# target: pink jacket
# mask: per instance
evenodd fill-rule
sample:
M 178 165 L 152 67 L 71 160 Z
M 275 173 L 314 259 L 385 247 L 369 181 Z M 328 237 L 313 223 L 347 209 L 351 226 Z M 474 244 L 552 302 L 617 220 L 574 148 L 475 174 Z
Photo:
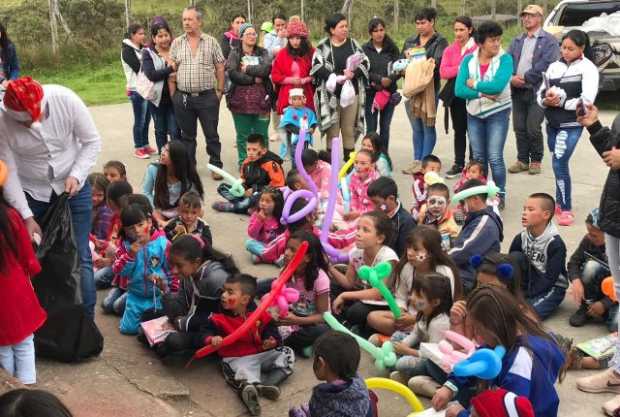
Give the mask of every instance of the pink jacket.
M 282 231 L 282 227 L 278 220 L 272 216 L 263 220 L 258 214 L 257 210 L 251 215 L 247 231 L 250 238 L 254 239 L 263 243 L 267 244 L 274 240 Z
M 319 195 L 321 199 L 329 197 L 329 183 L 331 172 L 331 165 L 323 160 L 319 160 L 317 168 L 309 174 L 314 183 L 316 184 Z
M 373 210 L 374 206 L 367 194 L 367 190 L 370 183 L 379 178 L 379 173 L 374 169 L 365 180 L 361 180 L 355 171 L 351 177 L 349 187 L 351 196 L 350 205 L 350 211 L 353 212 L 365 213 Z
M 463 54 L 461 54 L 461 47 L 457 41 L 453 43 L 444 50 L 440 66 L 440 75 L 442 79 L 451 79 L 456 78 L 461 62 L 465 56 L 478 49 L 476 44 L 471 37 Z

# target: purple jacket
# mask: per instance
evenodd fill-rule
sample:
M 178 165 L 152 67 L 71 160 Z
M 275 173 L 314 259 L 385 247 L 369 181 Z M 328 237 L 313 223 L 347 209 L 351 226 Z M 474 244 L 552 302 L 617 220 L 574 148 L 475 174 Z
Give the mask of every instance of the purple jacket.
M 525 88 L 530 88 L 536 91 L 539 87 L 542 81 L 542 73 L 546 71 L 550 64 L 558 60 L 560 56 L 559 42 L 554 36 L 544 30 L 540 30 L 534 50 L 532 62 L 532 68 L 525 73 L 524 77 L 527 83 Z M 513 57 L 513 74 L 516 74 L 521 54 L 524 41 L 527 34 L 523 33 L 512 40 L 507 52 Z

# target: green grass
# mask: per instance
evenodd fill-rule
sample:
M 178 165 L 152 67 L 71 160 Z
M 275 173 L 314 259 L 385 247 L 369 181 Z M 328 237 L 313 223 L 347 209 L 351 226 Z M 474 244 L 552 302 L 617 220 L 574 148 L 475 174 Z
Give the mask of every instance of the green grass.
M 59 69 L 46 69 L 37 71 L 33 71 L 31 75 L 42 83 L 53 84 L 60 84 L 72 89 L 85 101 L 87 105 L 98 105 L 120 103 L 127 101 L 125 90 L 125 79 L 120 60 L 116 62 L 99 65 L 85 65 Z

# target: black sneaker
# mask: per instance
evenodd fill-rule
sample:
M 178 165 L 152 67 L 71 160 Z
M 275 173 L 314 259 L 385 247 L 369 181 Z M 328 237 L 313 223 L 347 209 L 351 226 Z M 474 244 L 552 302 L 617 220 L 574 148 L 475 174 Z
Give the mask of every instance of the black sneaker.
M 586 324 L 589 318 L 587 314 L 588 304 L 582 303 L 578 310 L 572 314 L 569 320 L 570 325 L 574 327 L 580 327 Z
M 463 171 L 464 167 L 460 165 L 454 164 L 450 170 L 446 172 L 445 176 L 449 179 L 455 178 L 461 175 L 462 171 Z
M 253 384 L 248 384 L 243 387 L 241 393 L 241 397 L 242 401 L 246 406 L 252 416 L 256 416 L 260 415 L 261 411 L 261 407 L 259 401 L 258 392 L 256 388 Z
M 268 399 L 274 401 L 278 399 L 280 395 L 280 388 L 274 385 L 265 385 L 257 384 L 256 387 L 257 391 L 260 396 Z
M 499 211 L 504 211 L 505 207 L 505 197 L 501 196 L 499 196 L 499 202 L 498 207 Z

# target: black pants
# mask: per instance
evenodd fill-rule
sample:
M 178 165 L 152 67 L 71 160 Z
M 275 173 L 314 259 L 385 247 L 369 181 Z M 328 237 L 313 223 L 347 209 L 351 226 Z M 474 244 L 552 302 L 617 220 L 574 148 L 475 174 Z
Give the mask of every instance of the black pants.
M 210 163 L 218 167 L 222 167 L 221 154 L 221 145 L 217 129 L 218 129 L 219 111 L 220 102 L 214 90 L 207 90 L 203 95 L 197 96 L 192 96 L 181 92 L 177 90 L 174 95 L 173 102 L 177 124 L 181 132 L 181 140 L 186 146 L 191 157 L 195 162 L 197 144 L 196 140 L 197 134 L 197 122 L 199 119 L 206 141 L 206 147 Z
M 533 162 L 541 162 L 543 157 L 544 150 L 542 128 L 542 124 L 544 117 L 544 111 L 536 101 L 536 93 L 530 89 L 512 89 L 513 116 L 513 130 L 514 128 L 517 144 L 518 160 L 526 164 Z
M 388 310 L 388 306 L 366 304 L 360 301 L 356 301 L 351 305 L 345 307 L 344 313 L 344 317 L 348 326 L 359 326 L 359 335 L 367 339 L 375 331 L 367 326 L 367 317 L 372 311 L 383 310 Z
M 454 163 L 459 166 L 465 166 L 465 155 L 467 144 L 466 134 L 467 130 L 467 116 L 466 101 L 455 96 L 449 108 L 453 126 L 454 134 L 454 150 L 455 156 Z M 469 154 L 471 159 L 473 154 L 470 147 Z
M 303 326 L 298 330 L 293 333 L 283 341 L 283 344 L 290 347 L 298 353 L 308 346 L 312 346 L 318 337 L 319 337 L 330 329 L 327 325 L 322 323 L 313 325 Z

